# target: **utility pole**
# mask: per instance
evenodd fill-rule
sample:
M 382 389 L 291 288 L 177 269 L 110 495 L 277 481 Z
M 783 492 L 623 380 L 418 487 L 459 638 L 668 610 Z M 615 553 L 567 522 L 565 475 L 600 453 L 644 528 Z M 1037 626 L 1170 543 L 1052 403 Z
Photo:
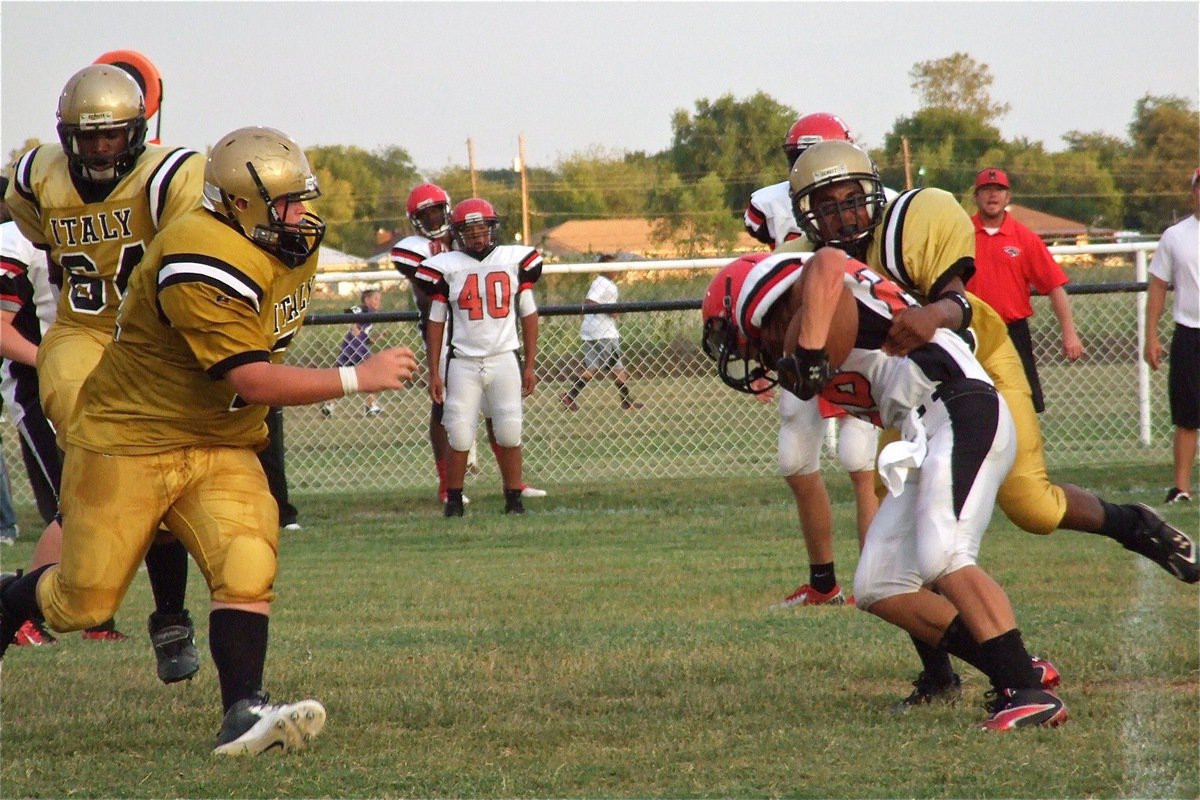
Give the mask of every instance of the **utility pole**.
M 471 185 L 472 197 L 478 197 L 476 170 L 475 165 L 473 145 L 473 140 L 469 136 L 466 141 L 468 156 L 469 172 Z
M 528 192 L 524 137 L 522 132 L 519 136 L 519 167 L 521 190 L 522 228 L 522 245 L 529 245 L 530 239 Z
M 909 190 L 913 188 L 911 173 L 911 167 L 909 145 L 907 137 L 902 137 L 902 146 L 905 181 L 905 189 Z

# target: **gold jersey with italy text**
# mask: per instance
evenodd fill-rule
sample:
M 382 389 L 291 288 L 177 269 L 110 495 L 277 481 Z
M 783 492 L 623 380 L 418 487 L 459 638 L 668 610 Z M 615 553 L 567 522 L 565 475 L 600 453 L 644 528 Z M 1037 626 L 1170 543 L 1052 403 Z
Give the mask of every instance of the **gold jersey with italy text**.
M 204 157 L 190 149 L 148 145 L 131 171 L 105 189 L 74 179 L 61 146 L 43 145 L 30 150 L 17 161 L 7 196 L 10 210 L 22 233 L 62 268 L 63 280 L 56 323 L 112 332 L 119 304 L 134 270 L 154 237 L 167 223 L 200 206 L 203 186 Z
M 975 236 L 973 223 L 954 196 L 941 189 L 923 188 L 902 192 L 885 207 L 881 224 L 876 228 L 867 256 L 868 265 L 893 280 L 924 303 L 940 295 L 950 280 L 958 276 L 965 284 L 975 272 Z M 971 328 L 976 340 L 973 344 L 977 359 L 986 365 L 989 357 L 1008 337 L 1007 328 L 999 314 L 980 298 L 967 292 L 973 310 Z
M 292 270 L 208 210 L 193 211 L 164 229 L 154 240 L 130 282 L 113 339 L 83 387 L 67 436 L 68 443 L 93 451 L 118 454 L 149 454 L 183 447 L 224 445 L 260 448 L 267 442 L 266 406 L 246 404 L 223 378 L 234 367 L 253 362 L 282 362 L 287 346 L 304 321 L 315 279 L 317 254 Z

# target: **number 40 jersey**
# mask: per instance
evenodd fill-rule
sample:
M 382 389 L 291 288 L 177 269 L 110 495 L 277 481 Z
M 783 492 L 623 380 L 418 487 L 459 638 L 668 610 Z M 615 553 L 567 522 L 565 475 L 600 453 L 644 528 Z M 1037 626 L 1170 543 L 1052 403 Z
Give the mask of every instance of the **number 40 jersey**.
M 433 302 L 431 318 L 437 321 L 439 313 L 445 314 L 438 304 L 448 311 L 446 340 L 453 356 L 480 358 L 515 351 L 519 348 L 516 318 L 537 312 L 531 289 L 542 274 L 543 258 L 535 248 L 517 245 L 497 245 L 485 258 L 477 259 L 464 252 L 454 251 L 434 255 L 422 262 L 416 271 L 414 279 L 425 282 Z

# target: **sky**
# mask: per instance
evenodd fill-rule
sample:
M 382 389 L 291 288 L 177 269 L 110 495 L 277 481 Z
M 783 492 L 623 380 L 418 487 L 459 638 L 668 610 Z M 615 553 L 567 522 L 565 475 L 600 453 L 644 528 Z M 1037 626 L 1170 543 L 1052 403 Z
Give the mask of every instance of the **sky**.
M 580 151 L 657 153 L 671 146 L 671 114 L 728 93 L 744 99 L 761 90 L 799 113 L 837 112 L 866 146 L 879 146 L 896 121 L 919 109 L 909 73 L 914 64 L 963 52 L 991 69 L 991 97 L 1012 107 L 997 123 L 1004 137 L 1041 141 L 1050 152 L 1063 149 L 1062 135 L 1074 129 L 1126 137 L 1136 101 L 1145 94 L 1178 95 L 1200 105 L 1200 3 L 1188 2 L 342 2 L 3 2 L 0 6 L 0 146 L 5 157 L 30 137 L 53 142 L 58 93 L 72 74 L 108 50 L 131 49 L 145 53 L 164 75 L 163 142 L 203 149 L 237 127 L 263 124 L 282 129 L 303 145 L 400 146 L 425 176 L 451 165 L 466 166 L 469 137 L 478 169 L 511 167 L 523 134 L 528 166 L 549 167 Z

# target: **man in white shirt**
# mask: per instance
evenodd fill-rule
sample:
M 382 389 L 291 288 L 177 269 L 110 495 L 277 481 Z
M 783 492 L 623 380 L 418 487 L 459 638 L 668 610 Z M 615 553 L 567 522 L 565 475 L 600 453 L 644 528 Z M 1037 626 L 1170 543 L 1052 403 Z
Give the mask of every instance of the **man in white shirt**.
M 607 372 L 611 376 L 621 396 L 621 407 L 626 410 L 638 410 L 644 408 L 644 404 L 633 399 L 627 386 L 629 375 L 623 362 L 620 350 L 620 335 L 616 323 L 617 312 L 601 313 L 587 311 L 587 306 L 617 303 L 619 291 L 615 281 L 618 272 L 609 270 L 598 274 L 587 292 L 584 302 L 585 310 L 581 324 L 581 338 L 584 344 L 583 367 L 571 389 L 560 397 L 563 406 L 571 411 L 578 411 L 577 397 L 594 377 Z M 597 259 L 601 263 L 615 262 L 615 256 L 606 254 Z
M 1192 214 L 1164 231 L 1151 263 L 1145 321 L 1146 339 L 1143 358 L 1156 371 L 1162 362 L 1163 348 L 1158 335 L 1158 323 L 1165 306 L 1165 297 L 1169 285 L 1174 287 L 1173 315 L 1175 326 L 1169 351 L 1169 395 L 1174 434 L 1174 484 L 1166 496 L 1166 503 L 1190 502 L 1191 471 L 1196 460 L 1198 432 L 1200 428 L 1200 264 L 1200 169 L 1196 169 L 1191 181 Z

